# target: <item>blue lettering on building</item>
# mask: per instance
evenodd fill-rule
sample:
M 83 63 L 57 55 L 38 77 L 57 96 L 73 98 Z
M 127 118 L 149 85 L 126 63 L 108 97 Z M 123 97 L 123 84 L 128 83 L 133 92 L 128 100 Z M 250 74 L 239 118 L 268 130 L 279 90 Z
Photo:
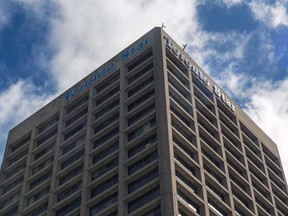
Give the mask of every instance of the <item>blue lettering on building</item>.
M 98 71 L 94 72 L 94 74 L 90 79 L 85 82 L 84 82 L 79 86 L 69 90 L 65 95 L 64 97 L 66 102 L 68 102 L 73 98 L 80 94 L 86 89 L 90 87 L 103 77 L 110 73 L 111 72 L 116 68 L 116 63 L 111 63 L 108 67 L 104 67 L 101 71 Z M 124 62 L 130 58 L 130 56 L 134 56 L 139 52 L 151 44 L 151 38 L 149 35 L 145 40 L 137 44 L 136 46 L 131 48 L 124 51 L 121 56 L 122 62 Z
M 104 67 L 101 71 L 96 71 L 92 77 L 88 80 L 85 82 L 84 82 L 79 86 L 73 89 L 71 89 L 66 93 L 64 97 L 66 102 L 69 102 L 70 100 L 83 92 L 85 89 L 90 87 L 103 77 L 110 73 L 111 72 L 116 68 L 116 64 L 115 63 L 111 63 L 108 67 Z
M 145 41 L 141 42 L 134 47 L 129 49 L 125 50 L 122 55 L 122 62 L 124 62 L 129 59 L 131 55 L 133 56 L 137 54 L 140 51 L 149 45 L 150 45 L 151 41 L 151 39 L 149 36 Z
M 173 54 L 179 58 L 179 60 L 181 60 L 187 68 L 191 70 L 191 72 L 195 74 L 196 77 L 200 80 L 208 87 L 210 84 L 210 83 L 207 77 L 205 77 L 201 71 L 193 64 L 189 61 L 189 59 L 184 56 L 177 48 L 177 47 L 173 45 L 173 41 L 167 36 L 164 36 L 164 38 L 166 42 L 166 47 L 171 50 Z M 213 85 L 213 92 L 216 96 L 220 97 L 222 102 L 232 111 L 234 112 L 235 110 L 235 106 L 226 98 L 222 92 L 221 92 L 219 87 L 215 85 L 214 87 Z

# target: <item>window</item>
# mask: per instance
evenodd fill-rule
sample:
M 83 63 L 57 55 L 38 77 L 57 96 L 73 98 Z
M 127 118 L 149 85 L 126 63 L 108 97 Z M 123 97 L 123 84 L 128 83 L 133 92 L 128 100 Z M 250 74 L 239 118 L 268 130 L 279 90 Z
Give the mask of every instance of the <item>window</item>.
M 76 161 L 80 159 L 84 156 L 85 152 L 85 149 L 83 149 L 79 152 L 78 152 L 72 156 L 62 163 L 61 164 L 61 169 L 63 169 L 67 167 Z
M 83 110 L 69 119 L 69 120 L 66 121 L 66 127 L 67 127 L 79 119 L 83 116 L 88 113 L 88 108 L 87 108 Z
M 188 92 L 186 88 L 185 88 L 177 81 L 176 80 L 173 76 L 169 75 L 168 77 L 168 81 L 171 86 L 175 89 L 176 89 L 176 93 L 177 92 L 187 100 L 189 100 L 190 99 L 191 101 L 190 92 Z
M 104 182 L 97 186 L 91 190 L 91 198 L 92 198 L 98 195 L 108 189 L 114 185 L 118 183 L 118 174 L 108 179 Z
M 140 59 L 135 61 L 128 66 L 128 72 L 129 72 L 135 68 L 143 62 L 150 58 L 153 54 L 151 50 L 150 52 L 146 53 L 148 54 L 142 55 Z
M 116 71 L 118 72 L 113 73 L 117 75 L 112 76 L 114 77 L 109 77 L 109 79 L 107 81 L 103 82 L 100 83 L 102 84 L 99 84 L 96 88 L 97 93 L 99 93 L 106 89 L 106 88 L 110 86 L 116 81 L 120 79 L 120 74 L 119 72 L 121 71 Z
M 199 214 L 200 212 L 200 210 L 198 206 L 187 196 L 182 192 L 179 190 L 177 190 L 177 196 L 179 199 L 180 200 L 186 204 L 187 206 L 188 207 L 195 212 Z
M 266 201 L 267 204 L 266 204 L 263 202 L 256 196 L 255 199 L 259 206 L 260 206 L 268 213 L 269 213 L 270 216 L 273 211 L 274 213 L 272 206 L 269 205 L 269 207 L 267 202 Z
M 46 203 L 42 205 L 36 208 L 36 209 L 29 213 L 24 216 L 36 216 L 40 215 L 45 212 L 48 208 L 48 203 Z
M 208 206 L 215 211 L 218 215 L 223 216 L 227 216 L 227 214 L 219 207 L 215 204 L 212 200 L 208 199 Z
M 197 143 L 195 142 L 196 138 L 190 131 L 186 130 L 184 131 L 179 125 L 172 121 L 172 126 L 184 137 L 189 141 L 191 142 L 192 140 L 192 143 Z
M 57 128 L 55 129 L 46 135 L 41 138 L 37 140 L 37 144 L 36 145 L 37 147 L 41 145 L 48 140 L 53 137 L 57 134 L 57 130 L 59 130 Z
M 161 207 L 159 206 L 155 208 L 150 211 L 144 215 L 142 216 L 161 216 Z
M 78 146 L 79 146 L 85 143 L 86 139 L 86 135 L 85 135 L 81 137 L 75 141 L 70 144 L 65 146 L 64 148 L 63 146 L 63 155 L 69 152 Z
M 186 124 L 186 127 L 187 125 L 190 129 L 191 125 L 189 119 L 188 119 L 181 114 L 172 106 L 170 106 L 170 109 L 174 115 L 175 115 L 182 121 Z
M 129 84 L 133 82 L 141 77 L 151 70 L 153 67 L 153 63 L 151 63 L 151 64 L 147 66 L 141 70 L 133 76 L 129 78 L 128 79 L 128 84 Z
M 95 205 L 91 207 L 90 212 L 90 216 L 96 216 L 98 212 L 99 212 L 109 206 L 113 204 L 118 201 L 118 194 L 117 192 L 111 195 L 99 202 Z
M 54 117 L 46 122 L 42 124 L 38 127 L 38 133 L 40 134 L 47 129 L 57 122 L 59 121 L 59 114 L 56 114 L 58 115 Z
M 221 182 L 223 182 L 221 177 L 219 177 L 219 174 L 218 174 L 211 169 L 209 167 L 210 167 L 210 163 L 208 167 L 206 164 L 204 164 L 204 168 L 212 177 L 213 175 L 213 178 L 221 184 L 223 183 Z M 203 161 L 206 162 L 207 164 L 207 161 Z M 231 176 L 230 177 L 231 179 Z
M 176 169 L 176 175 L 181 181 L 182 182 L 186 185 L 195 193 L 197 193 L 197 189 L 196 186 L 195 186 L 186 178 L 178 171 Z
M 128 126 L 129 126 L 136 122 L 153 111 L 154 109 L 155 111 L 155 103 L 153 103 L 153 104 L 147 107 L 143 110 L 138 113 L 132 117 L 128 119 Z
M 167 60 L 168 65 L 173 66 L 174 69 L 178 72 L 179 72 L 188 78 L 188 69 L 176 58 L 175 57 L 171 52 L 170 50 L 166 49 L 167 53 L 166 51 L 168 62 Z
M 141 187 L 154 179 L 159 176 L 158 169 L 157 167 L 156 169 L 154 169 L 148 173 L 134 181 L 128 185 L 128 193 L 131 193 Z
M 52 175 L 52 171 L 50 171 L 46 173 L 34 181 L 30 184 L 30 189 L 32 189 L 38 186 L 45 181 L 49 179 Z
M 95 101 L 96 105 L 97 106 L 98 106 L 107 100 L 120 91 L 120 87 L 118 85 L 117 87 L 113 89 L 106 94 Z
M 156 125 L 156 120 L 155 118 L 151 120 L 145 124 L 141 126 L 132 132 L 128 134 L 128 142 L 138 137 L 144 133 L 148 131 L 148 130 Z
M 265 155 L 279 167 L 280 167 L 279 159 L 263 144 L 262 145 L 263 150 L 265 154 Z
M 130 213 L 136 210 L 149 202 L 158 197 L 159 197 L 160 193 L 159 186 L 156 187 L 149 191 L 132 201 L 128 203 L 128 213 Z
M 25 155 L 26 157 L 28 153 L 28 149 L 25 149 L 25 150 L 19 153 L 17 153 L 19 154 L 13 157 L 15 158 L 9 159 L 8 158 L 8 162 L 9 166 L 13 164 L 17 161 L 24 157 Z
M 119 134 L 119 128 L 117 128 L 119 127 L 115 128 L 104 135 L 98 139 L 94 142 L 94 148 L 96 148 L 100 146 L 110 139 L 110 138 L 114 137 L 114 136 Z
M 86 123 L 84 122 L 79 125 L 70 130 L 71 131 L 66 132 L 66 134 L 64 136 L 64 140 L 66 140 L 70 138 L 76 134 L 80 131 L 84 129 L 85 127 L 86 129 Z
M 140 98 L 136 100 L 128 105 L 128 111 L 134 110 L 133 109 L 141 104 L 142 104 L 150 98 L 154 96 L 155 94 L 154 88 L 153 90 L 152 90 L 145 94 Z
M 59 179 L 59 185 L 61 185 L 67 182 L 79 174 L 83 171 L 83 165 L 82 165 L 78 167 L 69 172 L 64 176 Z
M 184 75 L 181 71 L 179 74 L 179 70 L 176 69 L 172 69 L 172 67 L 175 68 L 174 67 L 168 60 L 167 63 L 167 67 L 169 72 L 175 76 L 178 81 L 184 85 L 185 85 L 185 87 L 189 88 L 189 82 L 186 75 Z
M 114 122 L 116 122 L 119 118 L 119 113 L 116 113 L 116 114 L 112 116 L 103 122 L 99 125 L 94 128 L 94 132 L 95 134 L 99 132 L 105 128 L 107 127 Z
M 23 176 L 19 178 L 13 182 L 3 188 L 3 192 L 4 194 L 9 191 L 13 189 L 17 186 L 21 184 L 22 182 L 23 184 Z
M 212 114 L 210 109 L 210 112 L 202 101 L 201 103 L 199 99 L 195 99 L 195 102 L 197 111 L 198 111 L 212 124 L 216 127 L 218 127 L 217 120 L 213 114 Z M 221 112 L 219 112 L 219 116 L 221 116 Z
M 80 207 L 81 203 L 81 199 L 80 197 L 75 200 L 66 205 L 60 209 L 61 210 L 56 211 L 56 216 L 63 216 L 68 215 L 68 213 L 74 210 L 79 207 Z
M 9 211 L 5 214 L 2 216 L 17 216 L 18 214 L 18 206 L 15 207 Z
M 37 166 L 32 169 L 32 175 L 36 174 L 38 172 L 49 165 L 54 161 L 54 156 L 51 157 L 43 162 L 41 163 Z
M 158 135 L 154 134 L 153 135 L 149 137 L 140 143 L 128 150 L 128 158 L 132 157 L 133 156 L 139 152 L 143 150 L 151 144 L 152 144 L 157 141 L 157 136 Z
M 97 171 L 92 172 L 92 181 L 98 178 L 108 172 L 112 169 L 118 165 L 118 157 L 113 160 L 107 163 L 103 166 L 96 170 Z
M 128 92 L 128 98 L 132 97 L 134 95 L 143 89 L 151 83 L 153 82 L 154 78 L 154 76 L 150 77 L 147 79 L 141 82 L 142 83 L 138 85 L 132 89 Z
M 235 207 L 235 214 L 238 216 L 244 216 L 245 215 L 239 208 Z
M 219 199 L 223 201 L 224 201 L 224 195 L 217 190 L 213 185 L 208 182 L 206 182 L 206 189 L 212 194 Z
M 79 191 L 81 189 L 82 183 L 80 182 L 77 183 L 71 186 L 67 189 L 66 190 L 59 194 L 58 193 L 57 200 L 59 202 L 64 199 L 66 198 L 77 191 Z
M 221 159 L 219 163 L 219 159 L 216 156 L 214 152 L 211 151 L 209 152 L 205 150 L 210 150 L 206 147 L 207 146 L 203 147 L 205 144 L 201 146 L 202 154 L 207 158 L 216 166 L 220 169 L 222 168 L 222 163 Z
M 188 215 L 184 213 L 181 209 L 178 209 L 178 216 L 188 216 Z
M 93 164 L 97 163 L 98 162 L 104 158 L 109 155 L 113 152 L 117 150 L 118 150 L 119 146 L 118 148 L 118 142 L 117 142 L 113 144 L 104 150 L 100 152 L 96 155 L 93 158 Z
M 169 94 L 169 95 L 178 105 L 179 106 L 188 113 L 190 113 L 191 106 L 180 97 L 177 95 L 176 95 L 177 93 L 172 92 L 172 89 L 170 93 Z
M 0 209 L 2 209 L 6 207 L 12 203 L 17 200 L 19 200 L 21 193 L 21 191 L 19 191 L 17 192 L 8 198 L 4 199 L 6 200 L 1 201 Z
M 194 153 L 196 152 L 190 151 L 194 149 L 190 147 L 188 143 L 188 146 L 186 143 L 186 145 L 181 142 L 176 138 L 173 135 L 173 140 L 176 145 L 178 146 L 192 158 L 195 160 L 197 160 L 198 154 L 198 152 Z
M 46 153 L 50 152 L 53 148 L 54 150 L 54 144 L 50 145 L 46 148 L 42 150 L 36 154 L 35 153 L 34 159 L 35 161 L 42 157 L 42 156 L 46 155 Z
M 49 194 L 50 190 L 50 186 L 47 187 L 37 193 L 33 196 L 29 198 L 28 197 L 27 204 L 28 206 L 37 201 L 46 195 Z
M 22 138 L 24 139 L 19 141 L 15 144 L 11 145 L 11 152 L 14 152 L 15 151 L 30 141 L 31 137 L 29 133 L 29 136 L 25 138 Z
M 85 95 L 87 96 L 84 96 L 78 100 L 76 101 L 71 105 L 67 108 L 67 114 L 68 114 L 75 110 L 86 102 L 88 101 L 89 97 L 89 95 Z
M 226 158 L 229 165 L 241 176 L 245 178 L 247 178 L 246 174 L 246 170 L 241 166 L 239 166 L 239 163 L 233 159 L 231 159 L 227 157 L 228 158 Z M 250 171 L 251 173 L 251 170 Z
M 200 126 L 201 124 L 201 127 L 205 129 L 210 135 L 218 141 L 220 140 L 219 135 L 219 133 L 216 128 L 211 125 L 204 117 L 199 114 L 197 114 L 197 119 Z M 227 130 L 228 129 L 221 127 L 223 128 L 221 128 L 224 135 L 230 137 L 232 136 L 231 132 Z
M 258 139 L 257 138 L 245 125 L 240 122 L 240 127 L 242 131 L 253 143 L 259 147 Z
M 106 106 L 95 114 L 95 120 L 97 120 L 112 110 L 119 105 L 119 99 L 118 99 L 114 101 L 113 99 L 113 102 Z
M 148 155 L 144 157 L 128 167 L 128 175 L 130 175 L 138 170 L 142 168 L 151 162 L 158 158 L 158 154 L 157 150 L 155 151 L 154 151 Z
M 209 91 L 207 87 L 192 73 L 193 77 L 192 76 L 193 80 L 193 84 L 208 98 L 212 101 L 213 101 L 213 93 Z
M 184 166 L 184 167 L 190 171 L 192 175 L 193 174 L 195 177 L 196 173 L 195 169 L 191 166 L 182 158 L 176 154 L 174 154 L 174 159 Z

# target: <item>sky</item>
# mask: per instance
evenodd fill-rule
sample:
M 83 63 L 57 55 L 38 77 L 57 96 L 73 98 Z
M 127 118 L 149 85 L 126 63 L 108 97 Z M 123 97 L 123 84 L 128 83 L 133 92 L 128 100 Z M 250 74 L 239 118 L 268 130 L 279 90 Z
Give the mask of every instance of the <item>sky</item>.
M 0 0 L 0 161 L 2 159 L 9 130 L 101 65 L 155 26 L 160 26 L 165 23 L 165 31 L 179 44 L 188 44 L 185 50 L 239 105 L 277 144 L 282 160 L 283 166 L 288 179 L 288 0 L 213 0 L 118 0 L 113 2 L 105 0 L 12 0 Z

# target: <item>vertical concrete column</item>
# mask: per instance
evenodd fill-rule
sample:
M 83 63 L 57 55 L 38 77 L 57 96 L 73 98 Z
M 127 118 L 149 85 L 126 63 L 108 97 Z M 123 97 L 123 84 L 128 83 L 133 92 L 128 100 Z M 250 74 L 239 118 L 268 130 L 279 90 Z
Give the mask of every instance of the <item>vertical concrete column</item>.
M 59 118 L 56 141 L 55 148 L 54 159 L 52 172 L 51 181 L 49 198 L 48 205 L 47 215 L 55 215 L 55 213 L 53 210 L 53 206 L 54 206 L 56 201 L 55 194 L 54 192 L 57 187 L 57 180 L 56 176 L 58 171 L 58 165 L 59 167 L 58 160 L 60 156 L 60 147 L 62 140 L 62 136 L 61 132 L 63 128 L 63 121 L 64 111 L 63 107 L 60 111 Z
M 200 206 L 200 214 L 203 215 L 208 215 L 208 202 L 207 193 L 205 187 L 205 182 L 204 165 L 202 155 L 201 144 L 200 139 L 200 135 L 199 131 L 197 115 L 195 98 L 194 94 L 193 81 L 193 77 L 191 73 L 192 72 L 187 73 L 189 74 L 190 88 L 192 96 L 193 114 L 195 127 L 196 139 L 198 154 L 199 163 L 200 167 L 200 173 L 199 173 L 201 180 L 202 185 L 201 190 L 203 197 L 204 202 L 204 206 L 201 208 Z
M 218 121 L 217 122 L 217 127 L 220 134 L 219 136 L 220 140 L 221 148 L 221 153 L 223 157 L 224 167 L 224 172 L 226 177 L 226 181 L 225 184 L 227 185 L 228 193 L 229 191 L 228 197 L 225 197 L 225 201 L 231 209 L 229 209 L 233 212 L 232 215 L 236 214 L 235 213 L 234 203 L 232 194 L 232 190 L 229 178 L 228 164 L 227 162 L 225 150 L 224 143 L 220 121 L 219 110 L 216 97 L 214 97 L 215 111 L 216 117 Z M 229 202 L 229 203 L 226 202 L 230 201 Z
M 154 35 L 153 58 L 155 81 L 156 114 L 157 122 L 157 132 L 158 146 L 159 166 L 160 187 L 161 205 L 161 211 L 162 215 L 169 216 L 173 216 L 178 214 L 177 199 L 177 195 L 175 177 L 175 169 L 173 147 L 172 135 L 170 110 L 169 101 L 169 91 L 168 84 L 167 67 L 165 59 L 166 57 L 165 46 L 163 42 L 163 36 L 161 28 L 158 28 Z
M 34 139 L 36 135 L 36 128 L 33 128 L 31 132 L 31 138 L 28 149 L 29 148 L 27 156 L 26 165 L 24 173 L 23 186 L 22 185 L 21 197 L 19 201 L 19 203 L 18 212 L 20 209 L 24 209 L 25 205 L 25 199 L 23 198 L 27 191 L 28 191 L 28 187 L 27 180 L 29 177 L 29 172 L 30 166 L 29 166 L 32 160 L 32 152 L 34 143 Z
M 251 196 L 253 201 L 252 206 L 253 204 L 253 209 L 249 209 L 253 212 L 257 214 L 255 215 L 258 215 L 257 207 L 256 205 L 254 192 L 252 186 L 252 182 L 249 172 L 247 172 L 247 175 L 249 184 L 249 188 Z M 247 157 L 246 152 L 244 147 L 244 143 L 241 129 L 239 120 L 237 121 L 240 134 L 238 135 L 240 135 L 241 145 L 241 149 L 244 156 L 244 160 L 245 166 L 247 170 L 248 171 L 249 171 Z
M 124 197 L 125 197 L 127 192 L 126 187 L 127 187 L 124 183 L 126 169 L 124 164 L 126 157 L 127 159 L 125 148 L 125 132 L 124 134 L 125 126 L 125 117 L 124 119 L 125 113 L 125 106 L 124 102 L 126 98 L 125 91 L 124 92 L 125 84 L 125 78 L 124 80 L 125 72 L 125 68 L 124 64 L 121 64 L 120 69 L 120 95 L 119 116 L 119 169 L 118 178 L 119 182 L 118 187 L 118 214 L 119 216 L 123 216 L 127 215 L 126 209 L 126 205 L 124 201 Z
M 89 94 L 88 111 L 87 122 L 86 135 L 85 152 L 83 168 L 82 190 L 81 197 L 81 204 L 80 215 L 89 215 L 89 209 L 86 204 L 90 197 L 89 196 L 89 192 L 90 192 L 87 186 L 89 182 L 88 180 L 89 176 L 88 170 L 89 166 L 90 158 L 89 154 L 92 149 L 91 150 L 91 145 L 90 141 L 91 133 L 92 113 L 93 103 L 93 99 L 94 95 L 93 94 L 93 90 L 94 88 L 93 87 L 89 89 Z

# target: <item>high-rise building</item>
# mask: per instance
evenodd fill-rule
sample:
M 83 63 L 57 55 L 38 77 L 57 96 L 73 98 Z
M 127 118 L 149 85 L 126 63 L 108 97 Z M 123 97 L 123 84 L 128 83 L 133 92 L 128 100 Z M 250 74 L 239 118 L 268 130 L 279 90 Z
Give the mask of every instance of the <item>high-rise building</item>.
M 267 215 L 288 216 L 288 204 L 287 185 L 276 145 L 204 71 L 160 28 L 156 27 L 61 95 L 10 131 L 3 161 L 0 179 L 0 216 L 21 215 L 25 216 L 44 215 L 54 216 L 73 215 L 118 215 L 157 216 L 184 215 L 262 216 Z

